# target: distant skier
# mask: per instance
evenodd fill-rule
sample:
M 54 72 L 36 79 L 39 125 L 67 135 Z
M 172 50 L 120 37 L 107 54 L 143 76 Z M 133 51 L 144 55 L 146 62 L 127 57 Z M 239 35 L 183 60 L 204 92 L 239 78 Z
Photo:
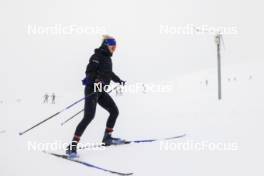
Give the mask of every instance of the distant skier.
M 147 93 L 147 86 L 146 88 L 145 84 L 142 84 L 143 89 L 143 93 Z
M 117 117 L 118 117 L 119 111 L 115 103 L 111 97 L 107 92 L 103 91 L 101 92 L 94 89 L 94 84 L 98 83 L 104 86 L 109 85 L 111 80 L 120 84 L 124 85 L 125 81 L 121 80 L 112 70 L 112 62 L 111 58 L 116 48 L 116 41 L 113 37 L 107 36 L 103 36 L 103 41 L 101 45 L 98 49 L 95 49 L 95 53 L 91 57 L 87 66 L 86 71 L 86 76 L 82 83 L 85 85 L 85 96 L 86 96 L 84 108 L 84 117 L 78 125 L 75 131 L 74 136 L 70 145 L 66 148 L 66 153 L 72 157 L 77 156 L 77 145 L 79 142 L 83 133 L 87 127 L 93 119 L 95 115 L 97 103 L 102 107 L 109 112 L 109 116 L 107 121 L 103 139 L 102 142 L 106 145 L 118 144 L 124 142 L 119 138 L 113 138 L 112 135 L 113 129 L 115 125 Z
M 43 103 L 48 103 L 49 97 L 50 96 L 46 93 L 44 96 L 44 100 Z
M 56 104 L 55 103 L 56 96 L 54 92 L 51 96 L 52 102 L 52 104 Z
M 206 88 L 208 86 L 209 82 L 207 79 L 205 82 Z

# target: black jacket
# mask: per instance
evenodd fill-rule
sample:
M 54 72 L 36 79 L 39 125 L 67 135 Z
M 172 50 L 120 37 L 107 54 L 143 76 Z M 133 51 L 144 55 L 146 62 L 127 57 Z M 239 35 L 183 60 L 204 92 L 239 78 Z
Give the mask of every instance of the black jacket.
M 103 45 L 100 48 L 96 49 L 95 48 L 95 52 L 91 57 L 89 63 L 87 66 L 86 71 L 86 85 L 91 84 L 92 84 L 97 80 L 101 81 L 106 85 L 110 84 L 111 79 L 112 80 L 119 83 L 122 81 L 121 80 L 112 70 L 112 58 L 111 60 L 112 53 L 108 50 L 107 46 Z

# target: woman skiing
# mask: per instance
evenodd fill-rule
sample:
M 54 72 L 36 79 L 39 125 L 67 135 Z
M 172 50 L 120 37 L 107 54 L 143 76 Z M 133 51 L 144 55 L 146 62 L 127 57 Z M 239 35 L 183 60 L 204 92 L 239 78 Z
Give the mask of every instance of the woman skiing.
M 111 80 L 120 84 L 124 85 L 125 81 L 121 80 L 112 70 L 112 62 L 111 57 L 116 49 L 116 41 L 112 36 L 103 36 L 103 41 L 100 47 L 96 49 L 94 53 L 91 57 L 87 66 L 86 71 L 86 76 L 82 83 L 85 85 L 85 95 L 84 116 L 83 118 L 76 128 L 71 144 L 66 148 L 66 154 L 73 156 L 73 157 L 77 155 L 77 145 L 79 142 L 83 133 L 87 127 L 93 119 L 95 115 L 97 103 L 102 107 L 109 112 L 109 116 L 106 125 L 104 136 L 102 141 L 104 145 L 108 146 L 110 145 L 122 143 L 123 140 L 117 138 L 113 138 L 112 134 L 115 123 L 119 113 L 119 111 L 115 103 L 111 97 L 108 93 L 104 91 L 100 91 L 96 90 L 94 84 L 101 84 L 102 87 L 109 85 Z

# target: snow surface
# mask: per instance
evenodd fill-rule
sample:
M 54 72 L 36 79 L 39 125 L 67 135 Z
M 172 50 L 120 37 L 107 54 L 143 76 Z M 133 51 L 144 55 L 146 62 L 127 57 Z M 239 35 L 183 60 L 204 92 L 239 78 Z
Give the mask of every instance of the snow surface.
M 112 94 L 120 109 L 120 116 L 117 123 L 115 135 L 129 139 L 168 137 L 182 133 L 188 134 L 185 138 L 170 141 L 170 143 L 176 143 L 189 141 L 234 142 L 238 144 L 238 151 L 182 151 L 176 150 L 170 151 L 160 150 L 160 143 L 135 144 L 109 148 L 105 150 L 94 151 L 84 150 L 80 151 L 81 159 L 94 164 L 117 171 L 132 172 L 136 175 L 220 175 L 263 175 L 261 160 L 263 145 L 262 137 L 263 133 L 263 108 L 262 103 L 264 96 L 263 90 L 264 86 L 261 77 L 263 72 L 259 62 L 245 65 L 229 66 L 238 81 L 227 81 L 231 70 L 226 69 L 227 74 L 223 78 L 223 100 L 217 101 L 215 71 L 212 69 L 183 76 L 173 80 L 174 87 L 173 92 L 167 94 L 149 93 L 130 94 L 126 93 L 122 96 L 116 96 Z M 23 100 L 19 102 L 12 102 L 1 104 L 1 120 L 1 128 L 7 131 L 0 134 L 2 143 L 1 162 L 1 175 L 7 176 L 12 175 L 28 176 L 39 175 L 86 175 L 111 175 L 106 173 L 44 154 L 40 151 L 28 151 L 27 141 L 40 142 L 52 142 L 56 141 L 69 142 L 76 126 L 82 116 L 81 114 L 64 126 L 59 126 L 61 122 L 82 108 L 82 103 L 52 120 L 24 135 L 19 137 L 18 132 L 54 113 L 71 103 L 71 100 L 61 97 L 55 105 L 49 104 L 42 104 L 40 100 Z M 95 119 L 87 129 L 82 139 L 83 142 L 97 142 L 101 140 L 107 115 L 108 114 L 99 107 Z M 206 79 L 210 80 L 208 86 L 200 82 Z

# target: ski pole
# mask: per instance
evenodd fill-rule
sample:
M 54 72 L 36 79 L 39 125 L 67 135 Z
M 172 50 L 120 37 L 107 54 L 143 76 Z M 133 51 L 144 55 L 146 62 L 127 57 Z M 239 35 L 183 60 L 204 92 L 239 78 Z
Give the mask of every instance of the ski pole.
M 95 93 L 97 92 L 94 92 L 85 97 L 73 103 L 60 111 L 41 121 L 28 129 L 22 132 L 19 132 L 19 135 L 22 135 L 35 128 L 49 120 L 60 114 L 69 109 L 75 105 L 81 102 L 82 101 Z M 111 91 L 110 89 L 109 93 L 111 92 L 119 86 L 114 87 Z
M 30 131 L 35 128 L 47 121 L 53 118 L 63 112 L 69 109 L 75 105 L 79 103 L 85 99 L 86 98 L 90 96 L 96 92 L 94 92 L 85 97 L 80 99 L 77 101 L 68 106 L 60 111 L 41 121 L 28 129 L 24 131 L 19 133 L 19 135 L 22 135 L 28 132 L 29 131 Z
M 78 112 L 63 122 L 62 121 L 61 126 L 63 126 L 65 124 L 69 121 L 73 119 L 73 118 L 85 110 L 83 108 L 82 110 Z
M 62 126 L 67 123 L 67 122 L 71 120 L 85 110 L 83 109 L 81 110 L 69 118 L 63 122 L 61 123 L 61 127 Z M 107 92 L 107 93 L 111 93 L 111 92 L 119 87 L 119 86 L 120 85 L 114 87 L 114 88 Z

